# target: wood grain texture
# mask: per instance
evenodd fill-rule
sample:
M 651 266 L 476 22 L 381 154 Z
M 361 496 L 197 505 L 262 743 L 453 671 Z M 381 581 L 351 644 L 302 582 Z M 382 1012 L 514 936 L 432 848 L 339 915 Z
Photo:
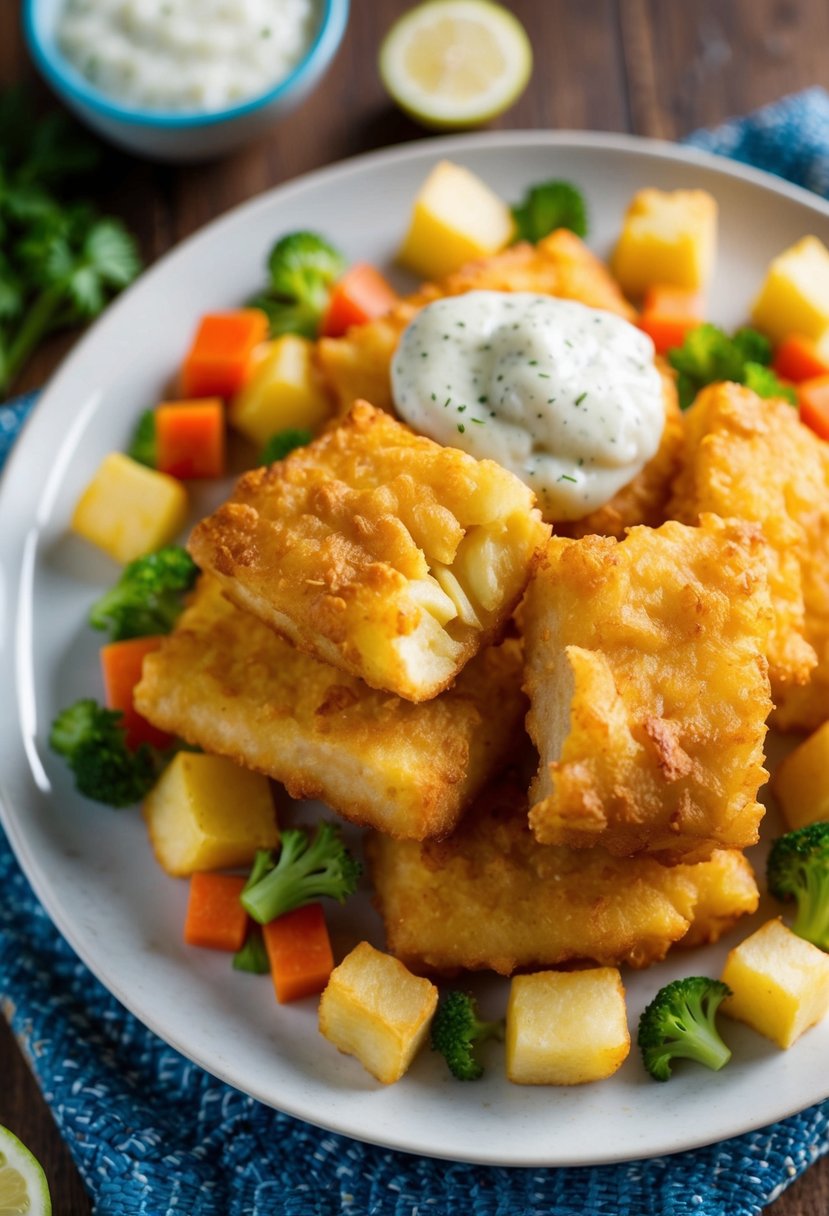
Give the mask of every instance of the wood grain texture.
M 528 28 L 535 52 L 535 72 L 525 95 L 496 125 L 503 128 L 586 128 L 635 132 L 655 137 L 678 138 L 698 126 L 712 124 L 814 83 L 829 86 L 829 5 L 820 0 L 513 0 L 509 5 Z M 332 68 L 315 94 L 259 143 L 218 163 L 176 170 L 111 154 L 94 187 L 99 207 L 120 214 L 139 237 L 147 263 L 156 259 L 176 242 L 233 205 L 298 174 L 360 152 L 425 136 L 424 132 L 390 105 L 375 71 L 378 42 L 397 15 L 409 6 L 407 0 L 353 0 L 349 30 Z M 53 1190 L 55 1216 L 89 1216 L 89 1204 L 49 1114 L 7 1029 L 0 1025 L 0 1122 L 12 1127 L 44 1162 Z M 829 1210 L 829 1161 L 823 1160 L 767 1210 L 773 1216 L 825 1216 Z M 18 4 L 0 0 L 0 85 L 34 78 L 20 39 Z M 30 365 L 18 388 L 40 385 L 71 346 L 73 334 L 49 342 Z M 36 86 L 46 105 L 47 92 Z

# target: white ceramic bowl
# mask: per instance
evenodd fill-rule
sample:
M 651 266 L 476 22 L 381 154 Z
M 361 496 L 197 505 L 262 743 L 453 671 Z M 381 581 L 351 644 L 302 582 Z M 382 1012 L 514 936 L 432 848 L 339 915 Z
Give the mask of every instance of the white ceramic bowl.
M 95 87 L 59 50 L 56 34 L 58 17 L 64 0 L 23 0 L 23 19 L 26 41 L 38 70 L 62 101 L 95 132 L 128 151 L 154 159 L 178 162 L 203 160 L 218 156 L 242 145 L 264 132 L 275 120 L 294 108 L 307 96 L 326 70 L 342 39 L 348 19 L 349 0 L 320 0 L 320 22 L 308 51 L 292 71 L 266 92 L 219 111 L 178 113 L 151 110 L 123 104 Z

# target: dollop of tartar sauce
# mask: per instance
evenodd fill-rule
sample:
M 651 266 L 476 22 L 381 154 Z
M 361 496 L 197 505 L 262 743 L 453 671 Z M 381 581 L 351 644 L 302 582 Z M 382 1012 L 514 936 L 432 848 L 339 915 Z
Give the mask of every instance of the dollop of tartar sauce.
M 649 337 L 619 316 L 574 302 L 537 294 L 479 291 L 438 300 L 419 311 L 402 335 L 392 363 L 393 398 L 399 414 L 413 429 L 447 446 L 459 447 L 478 458 L 490 458 L 513 472 L 535 491 L 540 506 L 548 519 L 575 520 L 602 505 L 635 476 L 658 449 L 665 421 L 661 378 L 654 365 L 654 347 Z
M 94 85 L 117 101 L 165 111 L 208 111 L 222 108 L 270 89 L 292 69 L 311 44 L 320 16 L 317 0 L 65 0 L 56 26 L 59 49 Z

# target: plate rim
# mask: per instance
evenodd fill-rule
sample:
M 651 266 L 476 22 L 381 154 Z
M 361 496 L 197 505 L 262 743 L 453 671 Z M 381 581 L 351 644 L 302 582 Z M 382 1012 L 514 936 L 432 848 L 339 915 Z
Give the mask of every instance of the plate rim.
M 307 188 L 316 189 L 376 166 L 388 166 L 422 157 L 460 156 L 472 149 L 569 147 L 641 155 L 660 161 L 697 165 L 729 179 L 736 179 L 792 200 L 829 220 L 829 202 L 810 191 L 757 168 L 699 148 L 631 134 L 574 130 L 548 131 L 533 128 L 424 138 L 348 157 L 292 178 L 237 204 L 206 223 L 163 254 L 140 276 L 139 280 L 108 307 L 104 315 L 82 336 L 52 375 L 39 400 L 48 408 L 32 412 L 14 445 L 0 477 L 0 519 L 10 505 L 11 489 L 22 468 L 29 448 L 48 425 L 49 402 L 60 399 L 64 384 L 91 346 L 130 303 L 133 291 L 160 275 L 201 240 L 250 215 Z M 100 984 L 146 1027 L 176 1051 L 210 1075 L 238 1090 L 239 1086 L 226 1068 L 206 1063 L 166 1028 L 160 1030 L 149 999 L 133 998 L 118 979 L 113 983 L 90 957 L 79 931 L 65 917 L 22 827 L 0 775 L 0 819 L 12 849 L 35 894 L 57 930 Z M 317 1127 L 367 1144 L 425 1157 L 474 1165 L 516 1168 L 556 1168 L 602 1166 L 643 1159 L 629 1150 L 596 1156 L 560 1158 L 551 1163 L 549 1157 L 459 1156 L 451 1151 L 422 1147 L 389 1125 L 381 1138 L 330 1117 L 322 1123 L 290 1100 L 276 1107 L 271 1099 L 246 1086 L 244 1091 L 262 1104 Z M 0 678 L 0 703 L 16 707 L 17 674 L 10 644 L 16 622 L 16 603 L 4 599 L 5 584 L 0 580 Z M 647 1158 L 668 1156 L 720 1142 L 723 1137 L 702 1131 L 696 1136 L 685 1135 L 680 1146 L 647 1151 Z M 15 538 L 21 539 L 21 530 L 13 527 L 0 534 L 0 575 Z M 772 1122 L 782 1120 L 824 1099 L 811 1099 L 806 1103 L 783 1103 Z M 739 1130 L 726 1133 L 726 1140 L 770 1125 L 767 1116 L 750 1118 Z M 21 743 L 16 734 L 14 751 Z

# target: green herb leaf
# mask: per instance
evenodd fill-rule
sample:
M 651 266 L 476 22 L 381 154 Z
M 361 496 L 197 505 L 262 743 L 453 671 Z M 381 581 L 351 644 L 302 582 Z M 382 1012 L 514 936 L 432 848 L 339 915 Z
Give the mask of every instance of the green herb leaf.
M 262 451 L 260 458 L 260 465 L 268 465 L 282 460 L 294 450 L 310 443 L 313 438 L 312 432 L 305 428 L 288 428 L 271 436 Z
M 155 411 L 149 408 L 141 414 L 135 428 L 126 454 L 137 462 L 150 468 L 155 468 L 157 459 L 156 448 L 156 432 Z
M 588 228 L 587 212 L 584 197 L 571 182 L 552 180 L 531 187 L 521 202 L 511 207 L 517 230 L 516 239 L 535 243 L 558 228 L 568 228 L 582 238 L 586 236 Z

